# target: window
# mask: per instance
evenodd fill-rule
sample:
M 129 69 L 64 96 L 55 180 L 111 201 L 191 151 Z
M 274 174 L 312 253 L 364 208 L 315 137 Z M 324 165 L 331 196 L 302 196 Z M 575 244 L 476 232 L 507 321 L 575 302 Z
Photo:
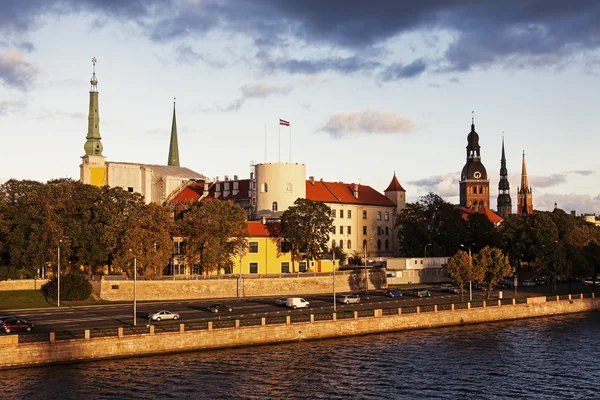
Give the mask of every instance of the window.
M 336 218 L 336 211 L 337 210 L 333 209 L 332 208 L 331 213 L 332 218 Z
M 381 227 L 378 226 L 377 229 L 377 235 L 381 235 L 382 230 Z
M 389 235 L 389 227 L 386 226 L 385 229 L 385 235 Z
M 352 245 L 351 246 L 351 242 L 349 239 L 347 242 L 347 248 L 350 249 L 351 249 Z
M 290 263 L 288 262 L 281 262 L 281 273 L 290 273 Z
M 479 194 L 483 194 L 483 188 L 481 185 L 479 188 Z
M 388 250 L 389 248 L 389 242 L 386 238 L 385 243 L 385 250 Z
M 344 228 L 345 227 L 341 226 L 339 228 L 339 233 L 342 234 L 344 233 Z
M 272 205 L 272 211 L 278 211 L 278 204 L 277 202 L 273 202 Z
M 128 187 L 128 192 L 133 192 L 134 191 L 133 187 Z
M 384 218 L 387 222 L 389 219 L 389 212 L 385 212 L 384 217 Z
M 344 217 L 344 210 L 340 210 L 340 214 L 339 212 L 340 218 L 342 218 Z
M 249 253 L 258 253 L 258 242 L 249 242 Z
M 365 210 L 363 210 L 363 219 L 367 219 L 367 211 Z
M 268 185 L 267 183 L 263 183 L 261 186 L 261 192 L 268 192 Z
M 336 234 L 336 226 L 332 226 L 332 234 Z
M 249 273 L 252 274 L 257 274 L 258 272 L 258 263 L 256 262 L 253 262 L 249 263 Z
M 351 210 L 347 210 L 347 218 L 351 218 Z
M 292 192 L 292 185 L 291 183 L 287 183 L 286 186 L 286 192 Z
M 365 226 L 364 225 L 362 231 L 363 229 L 363 235 L 367 235 L 367 227 Z
M 381 220 L 381 211 L 377 211 L 377 220 Z
M 377 243 L 377 250 L 381 250 L 381 240 L 378 240 Z
M 351 234 L 351 226 L 347 226 L 347 234 Z
M 299 272 L 306 272 L 307 270 L 307 262 L 305 261 L 300 261 L 299 264 Z
M 343 240 L 340 240 L 339 247 L 341 249 L 343 249 L 344 245 L 344 244 Z
M 367 244 L 367 240 L 363 240 L 363 249 L 366 249 Z

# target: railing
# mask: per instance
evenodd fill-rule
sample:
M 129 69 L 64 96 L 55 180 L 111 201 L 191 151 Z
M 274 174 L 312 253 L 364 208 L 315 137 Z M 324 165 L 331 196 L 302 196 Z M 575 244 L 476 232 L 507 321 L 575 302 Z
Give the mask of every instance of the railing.
M 324 312 L 313 314 L 304 312 L 285 316 L 271 316 L 236 319 L 232 317 L 215 319 L 211 321 L 192 321 L 184 323 L 165 323 L 135 326 L 96 328 L 85 330 L 78 330 L 60 331 L 48 333 L 29 333 L 18 336 L 18 344 L 61 341 L 66 340 L 86 340 L 91 338 L 118 337 L 148 334 L 186 332 L 191 331 L 225 329 L 266 325 L 281 325 L 299 323 L 310 323 L 334 320 L 334 312 Z M 470 302 L 435 304 L 426 304 L 418 306 L 404 306 L 392 308 L 380 308 L 353 310 L 346 310 L 335 313 L 335 320 L 341 320 L 378 317 L 377 310 L 381 310 L 379 315 L 386 316 L 442 312 L 488 307 L 511 306 L 526 304 L 528 297 L 512 299 L 501 299 L 479 300 Z M 547 302 L 582 300 L 596 297 L 593 293 L 547 296 Z

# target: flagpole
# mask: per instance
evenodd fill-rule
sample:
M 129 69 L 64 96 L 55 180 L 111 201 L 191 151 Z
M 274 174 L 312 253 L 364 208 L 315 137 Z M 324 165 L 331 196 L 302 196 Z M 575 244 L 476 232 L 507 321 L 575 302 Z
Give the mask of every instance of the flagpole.
M 266 165 L 267 153 L 267 137 L 266 124 L 265 122 L 264 133 L 264 162 Z
M 292 136 L 291 125 L 290 123 L 289 130 L 290 135 L 289 139 L 290 143 L 289 144 L 289 162 L 291 163 L 292 144 Z
M 281 162 L 280 155 L 280 131 L 281 121 L 278 125 L 278 160 L 279 164 Z

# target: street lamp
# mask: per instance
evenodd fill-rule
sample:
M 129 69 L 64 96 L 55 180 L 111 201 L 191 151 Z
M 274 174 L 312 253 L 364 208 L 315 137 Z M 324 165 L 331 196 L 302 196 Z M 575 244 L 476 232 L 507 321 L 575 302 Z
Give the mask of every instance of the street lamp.
M 431 246 L 432 244 L 430 243 L 428 244 L 426 244 L 424 250 L 424 257 L 426 260 L 427 256 L 427 246 Z
M 332 246 L 332 257 L 333 277 L 333 311 L 336 312 L 336 297 L 335 278 L 335 247 Z
M 133 311 L 133 325 L 136 326 L 137 324 L 137 289 L 136 285 L 137 281 L 137 258 L 138 257 L 134 256 L 134 290 Z M 129 249 L 130 252 L 132 252 L 132 249 Z
M 473 274 L 472 273 L 472 262 L 471 247 L 460 244 L 460 246 L 466 249 L 468 249 L 468 253 L 470 261 L 470 268 L 469 275 Z M 472 301 L 472 282 L 470 278 L 469 281 L 469 300 Z
M 57 260 L 57 307 L 60 307 L 60 251 L 62 240 L 59 240 Z
M 365 265 L 364 264 L 365 280 L 365 284 L 366 286 L 365 293 L 368 299 L 368 282 L 367 265 L 367 243 L 365 240 L 364 247 Z

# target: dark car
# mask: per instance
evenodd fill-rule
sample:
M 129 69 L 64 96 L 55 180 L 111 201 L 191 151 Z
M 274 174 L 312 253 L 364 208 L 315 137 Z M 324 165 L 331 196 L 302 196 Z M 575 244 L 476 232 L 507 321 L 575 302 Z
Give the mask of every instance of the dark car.
M 217 303 L 219 304 L 212 304 L 212 305 L 208 307 L 208 310 L 214 313 L 223 312 L 232 312 L 233 310 L 234 309 L 230 306 L 223 304 Z
M 384 294 L 388 297 L 401 297 L 402 295 L 402 291 L 398 289 L 389 289 L 391 290 L 386 290 Z
M 3 321 L 1 327 L 6 333 L 22 331 L 31 331 L 34 325 L 24 320 L 15 318 L 8 318 Z
M 431 297 L 431 292 L 427 289 L 413 289 L 413 296 L 420 297 Z

